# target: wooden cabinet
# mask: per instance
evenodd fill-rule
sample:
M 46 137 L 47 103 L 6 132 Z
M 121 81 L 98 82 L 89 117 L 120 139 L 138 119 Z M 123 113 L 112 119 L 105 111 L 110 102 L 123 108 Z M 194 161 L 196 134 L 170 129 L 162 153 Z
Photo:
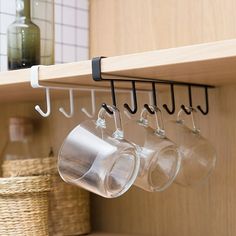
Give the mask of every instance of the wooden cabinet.
M 203 43 L 235 38 L 236 36 L 236 29 L 235 25 L 236 19 L 236 2 L 233 0 L 178 0 L 145 0 L 104 0 L 94 1 L 90 0 L 90 52 L 91 56 L 103 55 L 104 56 L 111 56 L 168 48 L 177 47 L 187 45 Z
M 199 117 L 199 124 L 202 132 L 213 144 L 217 150 L 218 158 L 216 168 L 208 182 L 203 185 L 188 189 L 175 185 L 161 193 L 148 193 L 134 188 L 119 199 L 107 200 L 93 196 L 93 223 L 95 228 L 102 230 L 112 230 L 121 232 L 138 233 L 142 235 L 187 236 L 197 236 L 201 235 L 216 236 L 236 236 L 235 218 L 236 206 L 235 176 L 236 164 L 235 153 L 236 121 L 236 87 L 233 80 L 229 82 L 228 76 L 235 63 L 229 64 L 229 68 L 225 71 L 228 75 L 221 75 L 217 68 L 220 68 L 222 61 L 217 62 L 214 69 L 215 73 L 212 78 L 218 87 L 210 91 L 210 111 L 208 115 Z M 162 0 L 158 1 L 152 0 L 145 1 L 139 0 L 101 0 L 97 1 L 90 1 L 90 29 L 91 57 L 100 55 L 107 56 L 123 55 L 129 53 L 138 53 L 146 51 L 176 47 L 236 38 L 236 2 L 232 0 L 201 0 L 197 1 L 193 0 Z M 207 70 L 198 74 L 198 80 L 203 81 L 210 80 L 211 74 L 206 71 L 211 68 L 210 64 L 203 66 L 206 61 L 193 67 L 189 64 L 180 70 L 187 75 L 185 79 L 191 81 L 194 77 L 194 71 L 201 68 L 200 64 Z M 178 106 L 183 103 L 187 102 L 187 93 L 185 89 L 178 88 L 176 92 Z M 203 91 L 194 91 L 194 105 L 204 104 Z M 159 105 L 169 101 L 169 95 L 163 91 L 158 97 Z M 177 79 L 179 71 L 176 67 L 171 73 L 170 78 Z M 180 53 L 173 58 L 181 58 L 188 58 L 188 53 Z M 201 57 L 205 54 L 203 50 L 196 50 L 194 55 Z M 154 70 L 158 74 L 162 76 L 163 71 Z M 174 116 L 165 116 L 165 119 L 174 119 Z M 232 52 L 235 47 L 229 47 L 227 51 Z M 217 82 L 219 77 L 223 84 Z M 144 102 L 139 99 L 140 105 Z M 216 53 L 220 51 L 212 49 Z M 161 56 L 160 60 L 165 59 Z
M 187 189 L 174 184 L 168 189 L 161 193 L 148 193 L 134 187 L 120 198 L 107 200 L 94 195 L 92 199 L 92 219 L 94 229 L 98 231 L 127 233 L 145 235 L 200 235 L 218 235 L 223 236 L 226 227 L 234 232 L 232 227 L 234 218 L 234 180 L 235 175 L 234 167 L 235 163 L 234 152 L 235 129 L 234 121 L 236 113 L 233 108 L 235 95 L 234 76 L 236 72 L 234 66 L 236 55 L 236 40 L 226 40 L 212 43 L 175 48 L 107 58 L 102 60 L 102 69 L 104 76 L 125 75 L 149 78 L 160 78 L 164 80 L 172 78 L 177 81 L 181 81 L 210 84 L 217 87 L 210 90 L 210 113 L 206 116 L 200 115 L 199 122 L 203 134 L 213 143 L 217 150 L 218 160 L 216 169 L 208 182 L 203 185 Z M 47 119 L 41 118 L 34 110 L 34 106 L 39 103 L 43 107 L 44 89 L 31 89 L 30 84 L 30 69 L 25 70 L 0 73 L 1 82 L 0 87 L 1 95 L 1 101 L 9 104 L 2 107 L 3 115 L 0 125 L 3 131 L 1 134 L 2 140 L 6 139 L 6 125 L 7 119 L 11 114 L 28 115 L 38 120 L 42 127 L 38 132 L 35 144 L 36 149 L 40 147 L 41 155 L 45 155 L 51 145 L 57 151 L 69 130 L 85 118 L 79 111 L 83 106 L 88 107 L 91 99 L 83 93 L 81 97 L 80 90 L 76 94 L 76 112 L 72 119 L 68 119 L 58 112 L 59 107 L 68 105 L 67 93 L 63 92 L 53 94 L 52 115 Z M 91 61 L 45 67 L 40 67 L 39 75 L 40 83 L 52 85 L 68 82 L 72 86 L 81 86 L 85 88 L 93 88 L 98 85 L 98 89 L 108 88 L 108 82 L 94 82 L 91 77 Z M 186 103 L 187 91 L 185 87 L 176 89 L 177 108 L 182 103 Z M 193 90 L 194 105 L 203 104 L 204 100 L 204 94 L 201 87 Z M 123 89 L 123 94 L 119 95 L 119 107 L 122 107 L 122 102 L 129 99 L 124 89 L 128 89 L 127 84 L 122 82 L 116 86 Z M 170 100 L 168 91 L 160 89 L 161 85 L 157 89 L 160 93 L 158 97 L 159 105 Z M 97 96 L 97 108 L 103 100 L 110 101 L 110 95 L 103 92 Z M 147 96 L 138 96 L 139 108 L 147 101 Z M 149 89 L 147 85 L 140 87 L 144 91 Z M 164 113 L 166 119 L 174 118 Z M 12 91 L 12 96 L 9 96 L 9 91 Z M 201 51 L 201 54 L 195 53 Z
M 135 0 L 99 0 L 90 2 L 90 56 L 110 56 L 102 60 L 102 71 L 105 76 L 125 75 L 134 77 L 153 78 L 208 84 L 217 87 L 209 91 L 210 112 L 207 116 L 199 115 L 199 124 L 203 135 L 211 141 L 216 148 L 218 157 L 216 168 L 208 182 L 202 185 L 191 188 L 184 188 L 174 184 L 164 192 L 158 193 L 149 193 L 134 187 L 124 195 L 116 199 L 106 199 L 93 195 L 91 199 L 92 203 L 91 211 L 93 229 L 99 232 L 118 232 L 122 235 L 129 234 L 148 236 L 197 236 L 201 235 L 214 236 L 236 236 L 236 199 L 235 176 L 236 160 L 235 156 L 236 148 L 236 103 L 236 38 L 236 3 L 232 0 L 198 0 L 183 0 L 177 1 L 171 0 L 149 1 Z M 7 126 L 8 118 L 13 115 L 33 117 L 37 122 L 35 141 L 35 152 L 42 156 L 46 156 L 52 145 L 56 154 L 68 131 L 87 117 L 80 111 L 82 107 L 91 108 L 89 88 L 97 88 L 96 97 L 97 109 L 103 101 L 111 102 L 109 86 L 108 82 L 94 82 L 91 77 L 91 61 L 85 61 L 67 64 L 40 67 L 39 76 L 40 83 L 51 86 L 67 83 L 83 89 L 75 92 L 75 113 L 72 119 L 67 119 L 58 111 L 59 107 L 69 107 L 67 91 L 52 90 L 52 115 L 44 119 L 33 109 L 36 104 L 44 107 L 45 89 L 31 89 L 30 84 L 30 69 L 0 73 L 0 101 L 1 105 L 0 128 L 0 149 L 4 146 L 7 136 Z M 122 109 L 124 102 L 130 101 L 129 84 L 120 82 L 116 87 L 123 90 L 118 95 L 118 106 Z M 164 90 L 162 85 L 157 85 L 159 107 L 165 103 L 170 104 L 169 90 Z M 187 89 L 179 86 L 176 90 L 176 107 L 187 103 Z M 193 106 L 200 105 L 204 106 L 204 91 L 200 88 L 193 88 Z M 140 108 L 148 99 L 148 94 L 142 95 L 138 94 L 138 103 Z M 145 91 L 150 89 L 148 84 L 143 86 L 138 84 L 138 88 Z M 164 113 L 164 120 L 176 118 Z M 110 234 L 104 234 L 104 236 L 119 236 Z M 103 236 L 101 233 L 93 236 Z

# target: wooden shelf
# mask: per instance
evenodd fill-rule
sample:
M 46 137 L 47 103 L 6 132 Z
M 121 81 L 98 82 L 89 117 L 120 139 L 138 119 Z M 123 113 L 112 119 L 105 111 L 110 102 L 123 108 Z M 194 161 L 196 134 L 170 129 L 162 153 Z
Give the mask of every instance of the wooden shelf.
M 228 40 L 168 49 L 147 52 L 135 54 L 112 57 L 103 59 L 101 68 L 104 75 L 107 74 L 115 76 L 120 75 L 168 80 L 206 84 L 218 86 L 236 82 L 236 39 Z M 39 75 L 41 83 L 51 84 L 52 83 L 69 83 L 78 85 L 84 87 L 106 87 L 110 84 L 106 82 L 94 82 L 91 77 L 91 60 L 86 61 L 41 67 Z M 34 99 L 38 98 L 39 92 L 30 87 L 30 69 L 22 69 L 24 70 L 9 71 L 0 73 L 0 101 L 23 100 Z M 125 88 L 130 85 L 126 83 L 119 83 L 119 88 Z M 142 85 L 142 89 L 149 89 L 149 85 Z

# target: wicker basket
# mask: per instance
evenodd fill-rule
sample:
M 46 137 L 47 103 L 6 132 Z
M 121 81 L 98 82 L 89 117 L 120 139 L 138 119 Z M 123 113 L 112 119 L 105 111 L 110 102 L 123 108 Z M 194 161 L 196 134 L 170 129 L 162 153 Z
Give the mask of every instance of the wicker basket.
M 17 176 L 30 176 L 34 175 L 57 174 L 56 162 L 56 158 L 49 157 L 47 158 L 38 158 L 32 159 L 16 160 L 12 160 L 4 161 L 2 167 L 3 175 L 4 177 Z
M 48 158 L 7 161 L 3 162 L 3 176 L 18 176 L 37 175 L 50 174 L 52 181 L 52 186 L 53 190 L 50 194 L 50 210 L 49 227 L 50 235 L 56 236 L 63 235 L 78 235 L 85 234 L 90 232 L 90 226 L 89 193 L 84 190 L 74 186 L 66 184 L 60 177 L 57 171 L 57 167 L 56 158 L 50 157 L 46 157 Z
M 0 178 L 0 235 L 9 236 L 14 236 L 18 235 L 23 236 L 45 236 L 49 235 L 48 224 L 48 193 L 51 189 L 50 184 L 50 176 L 30 176 L 28 177 L 20 177 Z

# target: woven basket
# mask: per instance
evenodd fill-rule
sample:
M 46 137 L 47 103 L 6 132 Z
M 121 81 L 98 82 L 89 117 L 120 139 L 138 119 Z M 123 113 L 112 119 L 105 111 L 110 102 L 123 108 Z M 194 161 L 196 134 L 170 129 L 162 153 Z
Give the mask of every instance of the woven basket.
M 4 161 L 2 167 L 3 175 L 4 177 L 17 176 L 27 176 L 34 175 L 57 174 L 56 163 L 56 158 L 49 157 L 47 158 L 38 158 L 32 159 L 16 160 L 12 160 Z
M 18 235 L 23 236 L 45 236 L 49 235 L 48 226 L 48 193 L 51 189 L 50 184 L 50 176 L 30 176 L 28 177 L 20 177 L 0 178 L 0 235 L 9 236 L 14 236 Z
M 66 184 L 60 177 L 57 171 L 57 167 L 56 158 L 50 157 L 45 158 L 31 159 L 23 160 L 19 160 L 5 161 L 3 164 L 3 176 L 16 176 L 39 175 L 50 174 L 52 182 L 52 191 L 50 194 L 50 200 L 49 227 L 50 235 L 56 236 L 63 235 L 78 235 L 85 234 L 90 232 L 90 224 L 89 193 L 84 190 L 74 186 Z

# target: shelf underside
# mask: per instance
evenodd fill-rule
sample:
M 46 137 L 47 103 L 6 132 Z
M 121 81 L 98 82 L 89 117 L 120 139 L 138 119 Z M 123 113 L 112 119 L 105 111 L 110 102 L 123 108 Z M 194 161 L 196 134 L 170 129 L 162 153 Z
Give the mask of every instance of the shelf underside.
M 153 79 L 170 80 L 218 86 L 228 84 L 232 84 L 236 82 L 236 39 L 220 41 L 210 43 L 187 46 L 183 47 L 166 49 L 141 53 L 107 58 L 102 59 L 101 69 L 105 79 L 111 76 L 126 76 L 148 78 Z M 79 86 L 85 88 L 92 88 L 96 87 L 104 88 L 109 87 L 108 81 L 96 82 L 93 81 L 91 75 L 91 60 L 87 61 L 40 67 L 39 77 L 42 84 L 55 85 L 70 84 L 70 86 Z M 32 100 L 37 99 L 42 96 L 40 89 L 32 89 L 30 86 L 30 69 L 24 69 L 15 71 L 3 72 L 0 73 L 0 101 Z M 124 82 L 120 82 L 115 85 L 120 88 L 130 88 L 130 83 Z M 150 88 L 150 84 L 137 83 L 137 88 L 146 90 Z M 65 94 L 65 90 L 63 93 L 57 93 L 58 95 Z

